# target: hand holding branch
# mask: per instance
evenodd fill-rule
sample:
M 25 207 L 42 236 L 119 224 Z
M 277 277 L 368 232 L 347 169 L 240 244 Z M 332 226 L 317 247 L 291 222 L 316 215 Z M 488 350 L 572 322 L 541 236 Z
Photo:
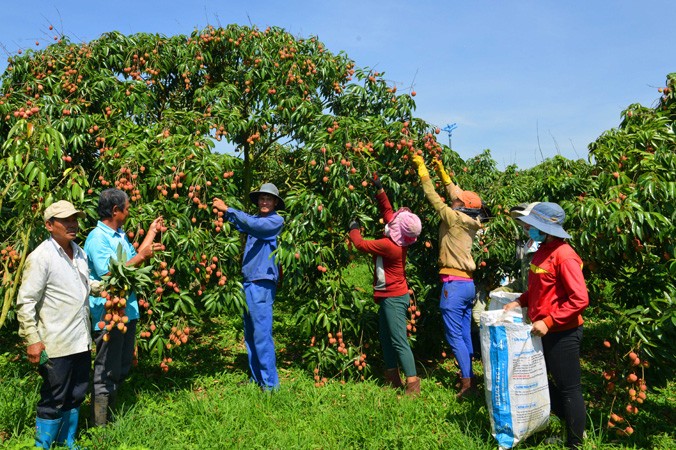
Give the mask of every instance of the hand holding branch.
M 227 212 L 228 208 L 228 207 L 224 202 L 224 201 L 219 198 L 215 197 L 213 200 L 213 206 L 217 209 L 222 212 Z

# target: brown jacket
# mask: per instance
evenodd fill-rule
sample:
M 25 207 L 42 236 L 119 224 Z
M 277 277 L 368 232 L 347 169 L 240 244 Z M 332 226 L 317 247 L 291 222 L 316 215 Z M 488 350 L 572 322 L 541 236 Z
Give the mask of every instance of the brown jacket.
M 435 210 L 439 213 L 441 220 L 439 231 L 439 266 L 441 275 L 453 275 L 471 278 L 476 266 L 471 253 L 473 240 L 481 224 L 479 219 L 473 219 L 464 213 L 454 210 L 446 204 L 442 200 L 435 190 L 433 183 L 429 177 L 422 177 L 421 181 L 425 195 Z M 451 201 L 458 198 L 457 193 L 461 189 L 451 182 L 446 188 Z

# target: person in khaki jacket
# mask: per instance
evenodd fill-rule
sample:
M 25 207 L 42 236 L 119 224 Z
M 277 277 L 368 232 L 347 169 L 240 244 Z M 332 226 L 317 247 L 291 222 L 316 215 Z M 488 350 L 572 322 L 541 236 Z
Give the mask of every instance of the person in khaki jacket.
M 43 217 L 50 236 L 28 255 L 17 299 L 17 316 L 19 323 L 19 335 L 26 342 L 28 362 L 38 365 L 38 370 L 43 380 L 37 406 L 35 447 L 50 448 L 53 443 L 70 448 L 77 448 L 75 443 L 80 407 L 88 390 L 91 359 L 90 353 L 91 345 L 88 300 L 90 289 L 89 272 L 86 254 L 74 241 L 79 230 L 78 217 L 84 217 L 84 213 L 77 210 L 69 201 L 61 200 L 47 207 Z
M 440 279 L 443 284 L 440 301 L 440 309 L 444 323 L 445 335 L 459 365 L 461 377 L 460 388 L 457 397 L 462 398 L 474 389 L 474 380 L 471 363 L 473 352 L 471 332 L 472 308 L 475 296 L 475 287 L 472 276 L 476 267 L 471 251 L 473 240 L 481 225 L 480 217 L 482 204 L 480 197 L 474 192 L 463 190 L 452 181 L 439 159 L 434 161 L 438 173 L 444 185 L 451 203 L 449 207 L 436 192 L 428 171 L 421 156 L 415 155 L 412 159 L 417 168 L 418 174 L 426 197 L 441 218 L 439 230 L 439 257 L 438 262 Z

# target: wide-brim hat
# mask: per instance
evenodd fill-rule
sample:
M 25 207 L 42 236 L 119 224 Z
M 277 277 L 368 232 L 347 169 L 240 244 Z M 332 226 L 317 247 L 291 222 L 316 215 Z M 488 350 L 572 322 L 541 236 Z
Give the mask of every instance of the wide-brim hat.
M 403 247 L 408 246 L 416 242 L 418 237 L 421 233 L 422 227 L 420 219 L 417 215 L 413 213 L 407 208 L 400 208 L 393 216 L 392 220 L 388 223 L 389 235 L 396 245 Z
M 558 204 L 549 202 L 542 202 L 537 204 L 531 209 L 529 215 L 517 218 L 521 221 L 531 226 L 536 228 L 546 234 L 561 238 L 572 238 L 563 228 L 562 225 L 565 219 L 565 212 Z
M 482 206 L 482 201 L 478 194 L 474 192 L 470 191 L 462 191 L 458 194 L 458 198 L 464 203 L 464 207 L 470 209 L 480 209 Z
M 53 218 L 67 218 L 76 215 L 80 218 L 85 218 L 85 213 L 81 211 L 76 209 L 73 204 L 65 200 L 61 200 L 51 204 L 44 210 L 43 217 L 45 222 Z
M 529 215 L 533 207 L 541 202 L 533 202 L 531 203 L 521 203 L 514 207 L 510 209 L 510 216 L 515 219 Z
M 277 187 L 272 183 L 264 183 L 258 191 L 254 191 L 249 194 L 250 199 L 254 204 L 258 204 L 258 198 L 260 194 L 266 194 L 271 195 L 278 200 L 277 206 L 274 208 L 277 210 L 281 210 L 285 209 L 285 204 L 283 199 L 279 195 L 279 191 Z

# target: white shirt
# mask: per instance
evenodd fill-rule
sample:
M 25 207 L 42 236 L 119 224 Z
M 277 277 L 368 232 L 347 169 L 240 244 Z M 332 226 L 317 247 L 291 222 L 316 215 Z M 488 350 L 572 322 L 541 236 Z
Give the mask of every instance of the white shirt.
M 19 322 L 19 335 L 29 345 L 42 341 L 49 357 L 61 357 L 87 351 L 91 346 L 88 296 L 90 287 L 89 282 L 89 270 L 85 253 L 77 244 L 71 242 L 74 256 L 72 260 L 52 237 L 44 241 L 27 257 L 17 300 L 17 315 Z

